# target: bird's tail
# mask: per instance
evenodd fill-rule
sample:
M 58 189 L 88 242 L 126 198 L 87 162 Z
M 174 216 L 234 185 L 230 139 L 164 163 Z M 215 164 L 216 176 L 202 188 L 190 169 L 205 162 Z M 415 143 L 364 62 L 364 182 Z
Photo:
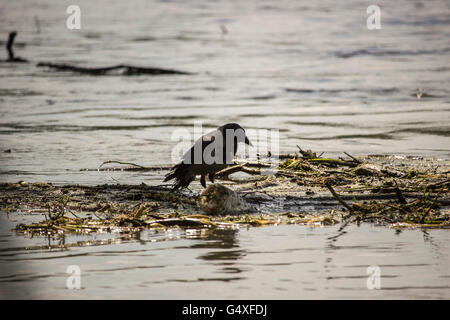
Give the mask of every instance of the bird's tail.
M 170 180 L 175 179 L 174 186 L 173 184 L 173 189 L 174 191 L 180 188 L 184 188 L 188 187 L 191 182 L 195 179 L 195 175 L 192 174 L 189 169 L 189 166 L 181 162 L 173 167 L 171 169 L 166 175 L 164 181 L 165 182 L 166 182 Z

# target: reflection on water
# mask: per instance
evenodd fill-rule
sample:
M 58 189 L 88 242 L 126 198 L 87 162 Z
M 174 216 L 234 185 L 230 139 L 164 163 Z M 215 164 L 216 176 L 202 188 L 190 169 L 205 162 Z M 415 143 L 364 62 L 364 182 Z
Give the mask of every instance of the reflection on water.
M 449 246 L 449 234 L 447 230 L 409 230 L 399 231 L 363 224 L 359 226 L 338 226 L 318 228 L 290 225 L 234 230 L 177 230 L 163 231 L 147 230 L 134 234 L 103 234 L 84 236 L 26 237 L 11 234 L 10 228 L 15 224 L 2 215 L 0 242 L 0 298 L 100 298 L 197 299 L 266 298 L 271 299 L 334 298 L 431 298 L 450 299 Z M 66 290 L 67 269 L 68 265 L 78 265 L 81 269 L 82 290 Z M 369 266 L 378 266 L 381 271 L 381 290 L 368 290 L 367 283 Z

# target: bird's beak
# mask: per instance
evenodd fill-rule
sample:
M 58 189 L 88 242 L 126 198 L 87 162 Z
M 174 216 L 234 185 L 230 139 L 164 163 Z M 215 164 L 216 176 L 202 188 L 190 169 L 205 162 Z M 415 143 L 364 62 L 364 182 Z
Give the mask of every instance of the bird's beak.
M 247 144 L 252 147 L 253 147 L 253 145 L 250 141 L 246 135 L 245 138 L 245 142 L 244 140 L 245 144 Z

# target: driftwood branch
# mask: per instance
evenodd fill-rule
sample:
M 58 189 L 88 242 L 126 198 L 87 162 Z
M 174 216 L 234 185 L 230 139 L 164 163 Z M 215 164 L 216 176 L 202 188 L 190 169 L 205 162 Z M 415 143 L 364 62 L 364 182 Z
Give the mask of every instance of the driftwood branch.
M 349 161 L 333 159 L 313 158 L 312 159 L 308 159 L 306 160 L 312 163 L 314 163 L 321 164 L 332 167 L 337 167 L 341 165 L 344 166 L 355 167 L 359 164 L 353 161 Z
M 215 175 L 219 177 L 225 177 L 229 175 L 242 170 L 243 168 L 247 163 L 242 163 L 244 164 L 240 164 L 229 167 L 222 170 L 216 173 Z
M 192 73 L 185 72 L 177 70 L 159 68 L 147 67 L 139 67 L 127 65 L 121 65 L 123 64 L 107 67 L 92 68 L 86 67 L 80 67 L 72 65 L 66 64 L 59 64 L 44 62 L 37 63 L 37 67 L 47 67 L 53 69 L 57 71 L 67 71 L 79 73 L 89 75 L 98 75 L 96 76 L 111 74 L 111 72 L 116 71 L 123 75 L 188 75 L 192 75 Z
M 323 153 L 323 152 L 319 155 L 316 154 L 316 153 L 311 150 L 307 150 L 307 151 L 302 150 L 299 145 L 296 145 L 304 160 L 305 159 L 311 159 L 320 158 Z
M 257 162 L 245 162 L 245 163 L 238 164 L 240 163 L 235 163 L 235 165 L 229 167 L 222 170 L 215 174 L 218 177 L 227 177 L 232 174 L 238 172 L 242 172 L 253 175 L 260 175 L 261 173 L 260 167 L 261 168 L 270 168 L 271 166 L 270 164 Z M 253 168 L 260 168 L 258 169 L 251 169 Z
M 344 152 L 344 154 L 351 158 L 351 160 L 352 158 L 354 162 L 355 160 L 355 162 L 361 164 L 359 163 L 363 163 L 362 162 L 353 156 L 346 152 Z
M 437 203 L 442 191 L 440 191 L 436 196 L 434 199 L 432 203 L 427 209 L 422 216 L 420 221 L 422 224 L 425 220 L 425 219 L 429 214 L 431 210 L 436 204 Z
M 330 191 L 334 198 L 346 208 L 351 212 L 353 212 L 353 211 L 352 207 L 347 204 L 335 191 L 329 182 L 330 181 L 326 181 L 325 184 L 325 185 Z

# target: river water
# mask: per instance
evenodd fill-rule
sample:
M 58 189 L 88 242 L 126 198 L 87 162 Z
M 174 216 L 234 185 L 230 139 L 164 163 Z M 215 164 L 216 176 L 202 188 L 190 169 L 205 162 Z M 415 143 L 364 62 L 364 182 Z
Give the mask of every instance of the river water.
M 355 155 L 382 153 L 450 158 L 449 118 L 450 112 L 450 1 L 381 1 L 381 30 L 369 30 L 366 25 L 368 1 L 188 1 L 75 1 L 81 10 L 81 30 L 68 30 L 66 9 L 73 1 L 3 0 L 0 5 L 0 34 L 5 42 L 9 31 L 18 30 L 15 49 L 16 55 L 29 60 L 27 64 L 0 63 L 0 181 L 45 181 L 57 184 L 147 183 L 160 185 L 164 171 L 146 173 L 83 171 L 96 168 L 105 160 L 118 160 L 146 165 L 167 165 L 172 163 L 171 153 L 176 142 L 171 137 L 176 129 L 193 130 L 194 121 L 200 121 L 206 131 L 228 122 L 237 122 L 247 129 L 279 129 L 281 152 L 294 152 L 297 145 L 333 156 L 342 155 L 343 150 Z M 74 297 L 195 298 L 201 297 L 284 298 L 398 298 L 450 298 L 448 231 L 405 231 L 396 235 L 394 230 L 367 226 L 351 227 L 346 235 L 333 244 L 327 239 L 337 232 L 337 227 L 316 228 L 283 226 L 204 235 L 143 232 L 131 239 L 121 239 L 122 235 L 67 236 L 62 247 L 45 239 L 12 235 L 4 222 L 1 244 L 1 294 L 11 297 Z M 101 67 L 120 64 L 178 69 L 196 74 L 171 76 L 89 76 L 65 72 L 60 73 L 35 66 L 39 62 L 69 63 L 87 67 Z M 65 290 L 66 266 L 77 263 L 82 269 L 84 291 Z M 371 265 L 379 265 L 382 273 L 381 290 L 368 290 L 366 268 Z
M 196 230 L 175 230 L 159 233 L 152 230 L 141 232 L 130 237 L 116 234 L 104 234 L 89 236 L 67 236 L 63 238 L 50 238 L 40 237 L 31 240 L 19 235 L 11 236 L 10 229 L 14 223 L 2 217 L 0 256 L 2 271 L 0 279 L 0 298 L 59 299 L 278 299 L 448 299 L 450 295 L 450 255 L 448 230 L 407 230 L 400 232 L 390 229 L 368 225 L 350 226 L 342 234 L 338 226 L 321 228 L 293 225 L 233 230 L 200 231 Z M 66 269 L 74 264 L 80 271 L 80 290 L 69 290 L 66 285 L 70 275 Z M 374 275 L 369 267 L 378 268 L 380 277 L 379 289 L 374 288 L 376 283 L 368 279 Z

